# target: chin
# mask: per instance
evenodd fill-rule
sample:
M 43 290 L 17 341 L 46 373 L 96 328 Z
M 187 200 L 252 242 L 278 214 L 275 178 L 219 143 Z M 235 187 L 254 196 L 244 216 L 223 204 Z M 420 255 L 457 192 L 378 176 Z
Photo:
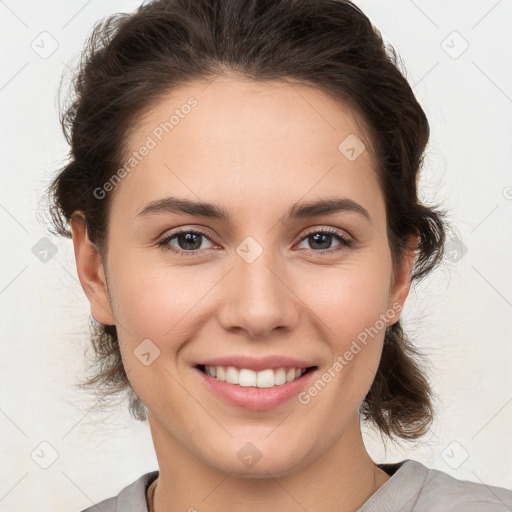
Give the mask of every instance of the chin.
M 237 449 L 233 456 L 231 451 L 223 453 L 213 460 L 209 456 L 206 462 L 223 473 L 229 473 L 231 477 L 243 479 L 267 479 L 273 477 L 284 477 L 292 474 L 300 468 L 303 458 L 288 445 L 284 451 L 268 449 L 257 450 L 253 445 L 247 442 L 241 450 Z

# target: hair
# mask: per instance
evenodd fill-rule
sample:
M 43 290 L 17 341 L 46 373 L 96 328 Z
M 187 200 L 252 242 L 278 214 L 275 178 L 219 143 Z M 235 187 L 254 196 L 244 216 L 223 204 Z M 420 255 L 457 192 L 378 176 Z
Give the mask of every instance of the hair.
M 383 40 L 380 33 L 361 10 L 348 0 L 157 0 L 142 5 L 133 13 L 118 13 L 97 22 L 90 35 L 73 78 L 72 97 L 59 117 L 64 135 L 70 146 L 69 160 L 53 179 L 47 190 L 53 233 L 70 238 L 69 221 L 76 212 L 83 212 L 89 239 L 97 247 L 102 261 L 106 262 L 109 209 L 113 194 L 99 200 L 93 192 L 112 177 L 123 161 L 128 135 L 142 115 L 174 89 L 195 82 L 233 74 L 243 79 L 260 82 L 283 81 L 316 88 L 351 110 L 367 136 L 368 148 L 375 160 L 379 182 L 385 199 L 388 237 L 394 272 L 400 267 L 411 235 L 419 238 L 411 281 L 418 281 L 434 269 L 442 260 L 446 228 L 443 211 L 436 206 L 427 207 L 418 199 L 417 188 L 430 129 L 427 118 L 400 68 L 403 64 L 395 49 Z M 412 440 L 424 435 L 434 419 L 433 393 L 421 362 L 423 355 L 406 336 L 399 320 L 386 330 L 380 363 L 371 387 L 359 409 L 364 419 L 373 423 L 383 435 Z M 93 374 L 82 386 L 100 391 L 100 396 L 104 398 L 126 390 L 130 398 L 129 411 L 140 422 L 147 419 L 145 407 L 134 393 L 124 369 L 115 325 L 102 325 L 91 319 L 90 338 L 94 351 Z

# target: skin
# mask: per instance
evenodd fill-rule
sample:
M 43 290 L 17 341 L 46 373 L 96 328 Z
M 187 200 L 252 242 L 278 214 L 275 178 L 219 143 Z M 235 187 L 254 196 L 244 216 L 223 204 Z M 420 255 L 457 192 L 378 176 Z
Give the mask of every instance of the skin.
M 123 362 L 133 389 L 148 409 L 148 419 L 160 469 L 154 504 L 156 511 L 220 510 L 255 511 L 355 511 L 391 477 L 375 466 L 362 441 L 358 408 L 373 382 L 382 351 L 384 328 L 306 406 L 293 399 L 269 411 L 250 411 L 227 404 L 207 389 L 191 367 L 202 359 L 235 354 L 259 356 L 278 354 L 314 361 L 322 375 L 362 331 L 376 322 L 393 304 L 403 306 L 409 290 L 414 255 L 412 241 L 401 268 L 393 270 L 387 236 L 384 199 L 369 150 L 351 162 L 337 148 L 350 133 L 365 141 L 350 111 L 316 89 L 282 82 L 260 83 L 224 76 L 209 84 L 195 82 L 172 92 L 142 118 L 128 140 L 129 153 L 140 147 L 155 128 L 193 95 L 199 103 L 116 187 L 110 211 L 107 261 L 102 261 L 87 236 L 82 218 L 71 221 L 78 275 L 90 302 L 92 315 L 98 322 L 117 325 Z M 217 203 L 233 212 L 231 221 L 179 214 L 162 214 L 136 219 L 137 213 L 150 201 L 170 196 Z M 367 209 L 372 221 L 357 213 L 348 211 L 285 222 L 283 216 L 292 204 L 343 195 Z M 156 245 L 178 227 L 207 230 L 208 237 L 201 237 L 194 255 L 181 257 Z M 306 235 L 329 227 L 356 241 L 353 247 L 343 247 L 335 237 L 320 250 Z M 149 367 L 142 364 L 133 352 L 148 337 L 161 351 Z M 264 252 L 250 264 L 235 251 L 248 235 L 255 239 Z M 250 441 L 261 452 L 261 459 L 250 468 L 241 463 L 236 453 Z M 179 250 L 185 246 L 176 238 L 168 244 Z M 387 324 L 398 321 L 399 312 Z

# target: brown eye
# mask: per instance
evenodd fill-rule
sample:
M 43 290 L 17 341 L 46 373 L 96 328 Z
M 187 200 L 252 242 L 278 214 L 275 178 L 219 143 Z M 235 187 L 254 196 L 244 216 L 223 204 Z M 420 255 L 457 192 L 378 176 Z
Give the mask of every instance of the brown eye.
M 322 229 L 320 230 L 312 231 L 302 238 L 301 242 L 307 242 L 313 252 L 324 252 L 333 253 L 353 245 L 353 242 L 337 230 L 331 229 Z M 338 247 L 333 250 L 331 248 L 333 241 L 338 241 Z
M 186 256 L 190 255 L 194 255 L 200 251 L 210 249 L 208 248 L 201 248 L 204 239 L 210 240 L 208 236 L 202 231 L 186 230 L 181 230 L 170 235 L 156 244 L 164 250 L 168 250 L 174 253 Z M 171 242 L 176 239 L 177 247 L 172 245 Z

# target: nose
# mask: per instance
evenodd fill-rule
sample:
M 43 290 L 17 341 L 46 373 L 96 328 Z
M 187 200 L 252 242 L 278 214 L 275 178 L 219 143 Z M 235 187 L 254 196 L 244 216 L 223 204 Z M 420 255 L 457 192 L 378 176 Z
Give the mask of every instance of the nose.
M 293 330 L 297 326 L 299 319 L 300 300 L 294 293 L 293 288 L 282 266 L 277 264 L 270 251 L 264 251 L 256 260 L 250 263 L 241 258 L 237 258 L 233 269 L 229 273 L 225 284 L 222 305 L 218 314 L 219 322 L 226 331 L 244 333 L 249 339 L 261 339 L 271 336 L 273 331 L 279 329 Z

